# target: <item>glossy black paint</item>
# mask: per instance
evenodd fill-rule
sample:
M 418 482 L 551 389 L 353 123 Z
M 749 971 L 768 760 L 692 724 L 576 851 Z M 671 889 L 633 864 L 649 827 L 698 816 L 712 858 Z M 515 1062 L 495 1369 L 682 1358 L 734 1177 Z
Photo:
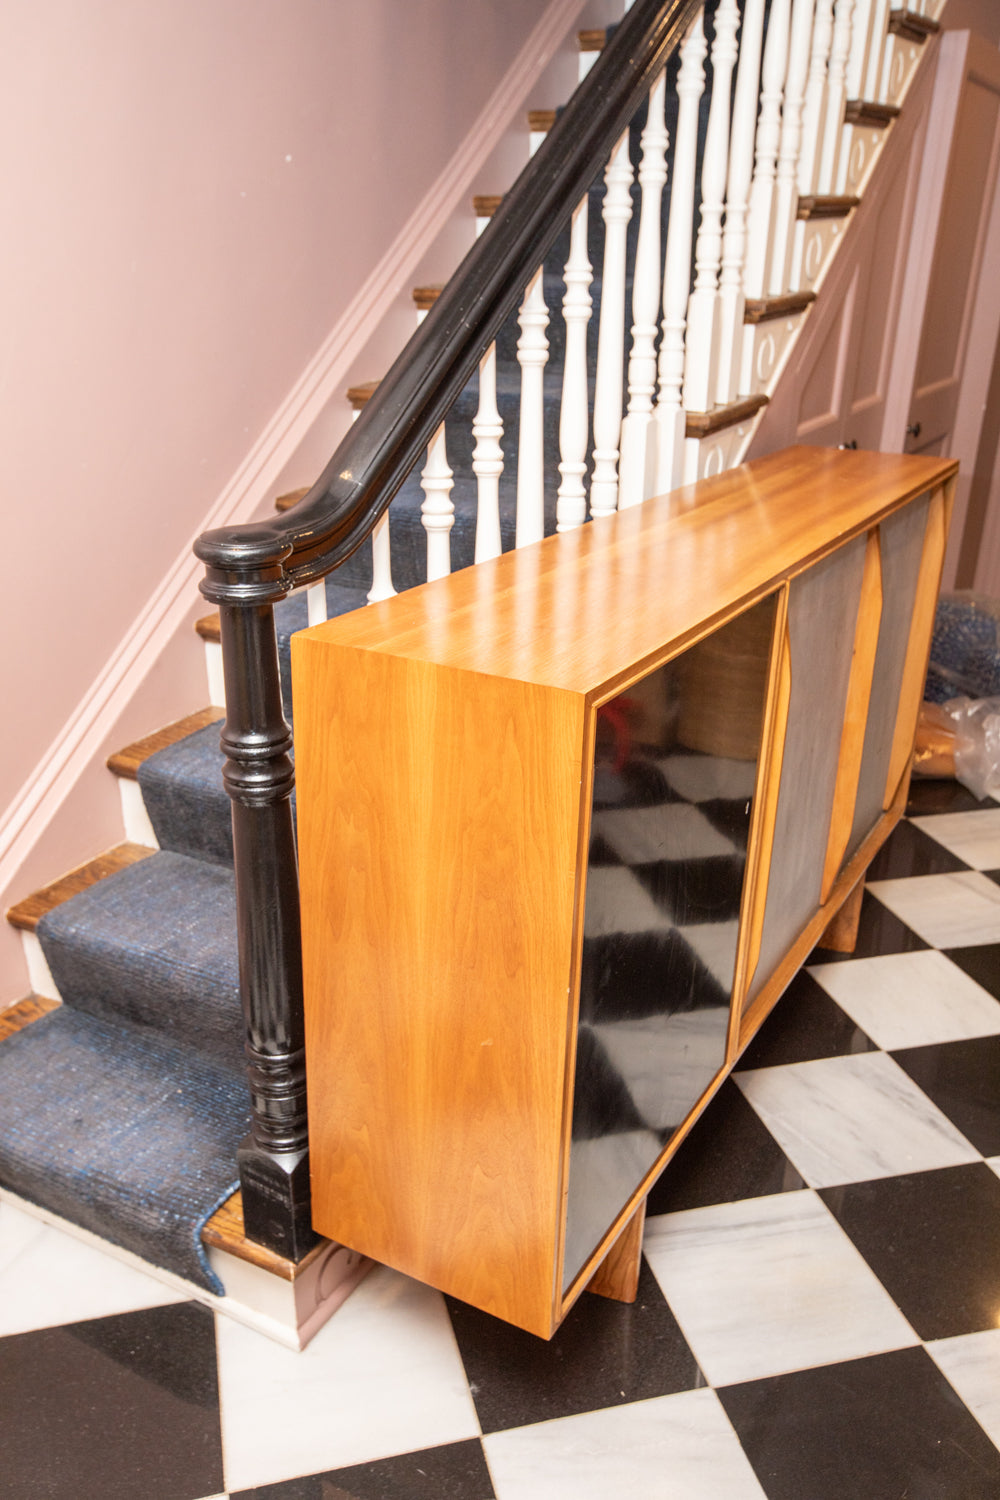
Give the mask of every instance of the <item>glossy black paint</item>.
M 565 1289 L 725 1063 L 738 928 L 774 615 L 773 600 L 766 599 L 704 643 L 664 664 L 598 711 L 582 955 L 563 1284 Z M 740 733 L 733 731 L 731 697 L 739 699 Z M 720 692 L 730 708 L 718 714 Z
M 232 804 L 240 973 L 252 1111 L 251 1134 L 237 1153 L 247 1237 L 290 1259 L 298 1261 L 316 1240 L 311 1227 L 307 1146 L 307 1122 L 299 903 L 291 796 L 294 778 L 291 731 L 283 716 L 272 605 L 266 603 L 243 607 L 223 605 L 220 612 L 228 710 L 220 745 L 227 758 L 222 776 Z
M 371 532 L 471 374 L 669 56 L 676 50 L 701 0 L 637 0 L 533 159 L 341 444 L 308 495 L 291 511 L 268 521 L 204 533 L 194 547 L 207 568 L 202 594 L 220 608 L 228 711 L 221 745 L 227 757 L 224 778 L 233 806 L 241 982 L 247 1031 L 254 1132 L 239 1154 L 245 1221 L 250 1237 L 296 1260 L 310 1245 L 298 886 L 290 797 L 292 788 L 291 735 L 282 713 L 271 607 L 294 587 L 322 577 L 351 555 Z

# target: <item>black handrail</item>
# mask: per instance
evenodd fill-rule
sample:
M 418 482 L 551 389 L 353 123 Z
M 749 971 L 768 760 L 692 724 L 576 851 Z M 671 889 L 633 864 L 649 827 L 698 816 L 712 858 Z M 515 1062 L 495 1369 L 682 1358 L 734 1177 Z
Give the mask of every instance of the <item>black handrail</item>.
M 233 804 L 241 988 L 246 1026 L 253 1122 L 251 1136 L 238 1154 L 247 1236 L 297 1260 L 312 1242 L 309 1205 L 298 892 L 290 799 L 293 781 L 291 733 L 282 713 L 272 606 L 295 587 L 317 580 L 343 562 L 369 535 L 472 374 L 567 220 L 681 40 L 704 0 L 636 0 L 521 176 L 334 453 L 319 480 L 293 510 L 267 521 L 205 532 L 194 548 L 207 567 L 201 593 L 219 607 L 228 712 L 221 743 L 227 759 L 222 776 Z

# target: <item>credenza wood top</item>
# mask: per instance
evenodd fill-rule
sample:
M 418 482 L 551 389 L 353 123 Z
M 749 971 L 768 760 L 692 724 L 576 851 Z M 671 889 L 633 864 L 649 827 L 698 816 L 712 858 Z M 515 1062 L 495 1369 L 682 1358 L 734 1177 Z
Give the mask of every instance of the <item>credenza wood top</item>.
M 642 664 L 684 644 L 909 500 L 941 485 L 957 471 L 957 462 L 943 458 L 799 447 L 757 460 L 528 547 L 511 552 L 300 633 L 295 639 L 297 650 L 336 644 L 598 696 L 631 664 Z

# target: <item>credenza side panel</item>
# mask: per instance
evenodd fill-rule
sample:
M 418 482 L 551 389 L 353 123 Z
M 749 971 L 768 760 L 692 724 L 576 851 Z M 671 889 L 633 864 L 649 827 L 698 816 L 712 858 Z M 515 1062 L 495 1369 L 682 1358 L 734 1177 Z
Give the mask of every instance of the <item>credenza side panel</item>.
M 569 993 L 581 801 L 583 700 L 570 693 L 301 638 L 294 643 L 297 766 L 301 804 L 311 811 L 299 830 L 315 1226 L 321 1233 L 543 1336 L 551 1334 L 572 999 Z

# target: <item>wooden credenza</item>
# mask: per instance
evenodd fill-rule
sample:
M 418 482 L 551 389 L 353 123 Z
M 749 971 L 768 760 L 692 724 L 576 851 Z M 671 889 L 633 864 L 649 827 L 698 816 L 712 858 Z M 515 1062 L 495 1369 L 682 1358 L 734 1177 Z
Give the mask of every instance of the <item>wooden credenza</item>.
M 293 651 L 314 1224 L 322 1234 L 547 1338 L 586 1286 L 627 1297 L 637 1261 L 645 1194 L 796 970 L 850 896 L 904 807 L 956 468 L 949 460 L 798 448 L 772 456 L 298 634 Z

